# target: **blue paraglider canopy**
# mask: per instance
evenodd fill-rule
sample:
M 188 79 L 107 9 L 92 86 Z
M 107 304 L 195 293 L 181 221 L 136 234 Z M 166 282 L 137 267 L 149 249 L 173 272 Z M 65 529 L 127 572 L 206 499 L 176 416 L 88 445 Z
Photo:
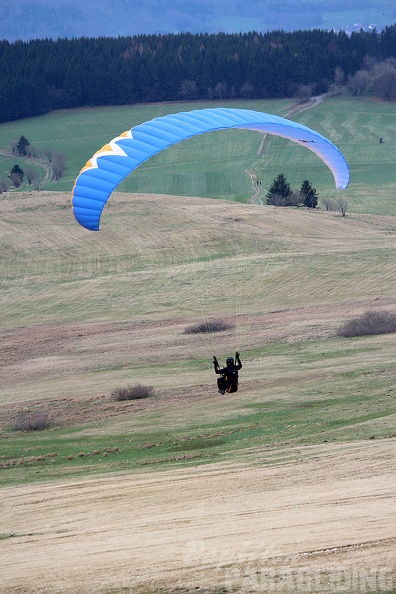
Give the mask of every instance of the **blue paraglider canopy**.
M 188 138 L 208 132 L 233 128 L 254 130 L 283 137 L 302 145 L 314 152 L 329 168 L 333 175 L 337 189 L 346 189 L 349 182 L 349 169 L 346 161 L 339 149 L 324 136 L 305 126 L 278 116 L 250 110 L 231 108 L 213 108 L 172 114 L 157 118 L 134 127 L 115 138 L 95 153 L 78 175 L 72 192 L 72 205 L 75 218 L 83 226 L 90 230 L 98 231 L 102 211 L 111 193 L 122 180 L 149 158 L 172 145 Z

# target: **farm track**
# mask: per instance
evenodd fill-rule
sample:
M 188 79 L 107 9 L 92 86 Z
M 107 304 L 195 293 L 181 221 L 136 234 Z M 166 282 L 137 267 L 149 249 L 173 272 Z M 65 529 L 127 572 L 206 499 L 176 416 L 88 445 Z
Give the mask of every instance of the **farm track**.
M 265 204 L 265 189 L 261 187 L 261 182 L 257 178 L 253 171 L 246 169 L 244 173 L 249 177 L 252 189 L 252 195 L 250 200 L 252 204 L 262 205 Z M 301 112 L 312 109 L 321 103 L 325 95 L 313 96 L 309 101 L 302 103 L 298 103 L 291 105 L 285 116 L 287 119 Z M 269 135 L 264 133 L 256 155 L 259 156 L 263 153 L 268 136 Z
M 41 181 L 44 183 L 51 181 L 52 177 L 52 172 L 51 168 L 45 160 L 33 157 L 25 157 L 18 154 L 17 159 L 29 165 L 36 165 L 44 170 L 44 179 Z M 16 157 L 11 151 L 7 151 L 3 149 L 0 149 L 0 155 L 7 156 L 10 160 Z M 14 190 L 11 187 L 9 191 Z

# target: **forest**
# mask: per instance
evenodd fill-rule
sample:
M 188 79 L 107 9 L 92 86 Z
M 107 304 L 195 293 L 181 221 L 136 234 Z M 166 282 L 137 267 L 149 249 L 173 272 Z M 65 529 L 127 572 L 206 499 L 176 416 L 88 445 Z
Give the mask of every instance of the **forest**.
M 167 101 L 229 99 L 235 98 L 268 99 L 299 96 L 298 93 L 321 94 L 348 82 L 352 93 L 359 94 L 369 87 L 370 72 L 376 72 L 376 90 L 381 89 L 378 79 L 381 75 L 386 82 L 383 99 L 396 99 L 396 24 L 379 31 L 360 31 L 349 35 L 344 32 L 326 31 L 317 29 L 288 32 L 280 30 L 267 33 L 213 34 L 194 34 L 188 33 L 110 38 L 47 39 L 26 41 L 0 41 L 0 123 L 37 115 L 57 109 L 89 106 L 118 105 Z M 385 64 L 384 68 L 374 70 L 377 64 Z

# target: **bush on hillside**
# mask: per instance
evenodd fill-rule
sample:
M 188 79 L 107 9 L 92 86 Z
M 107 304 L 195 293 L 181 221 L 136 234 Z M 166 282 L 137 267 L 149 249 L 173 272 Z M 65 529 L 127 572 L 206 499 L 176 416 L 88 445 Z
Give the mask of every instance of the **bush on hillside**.
M 0 194 L 8 191 L 10 185 L 8 179 L 4 177 L 0 179 Z
M 46 429 L 50 426 L 50 421 L 47 413 L 40 411 L 21 411 L 13 418 L 12 422 L 11 427 L 13 431 L 38 431 Z
M 145 386 L 140 384 L 130 385 L 126 387 L 115 388 L 111 394 L 112 399 L 119 401 L 134 400 L 147 398 L 152 395 L 153 395 L 154 391 L 153 387 L 149 386 Z
M 320 199 L 321 206 L 327 211 L 334 211 L 336 207 L 335 203 L 334 202 L 331 198 L 325 197 L 324 197 Z
M 338 331 L 338 335 L 344 337 L 352 337 L 368 335 L 375 335 L 396 332 L 396 314 L 394 313 L 382 310 L 372 310 L 366 312 L 359 317 L 351 319 L 342 325 Z
M 196 334 L 205 333 L 220 332 L 233 329 L 234 325 L 230 323 L 226 322 L 222 320 L 214 320 L 208 322 L 190 326 L 185 328 L 184 333 L 187 334 Z

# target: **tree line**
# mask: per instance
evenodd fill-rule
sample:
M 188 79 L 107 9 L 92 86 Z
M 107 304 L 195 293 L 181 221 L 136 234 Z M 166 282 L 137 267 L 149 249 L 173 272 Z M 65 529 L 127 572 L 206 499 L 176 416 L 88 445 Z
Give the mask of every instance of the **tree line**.
M 396 76 L 396 26 L 396 24 L 381 31 L 351 33 L 319 30 L 305 30 L 292 32 L 276 31 L 266 33 L 226 34 L 192 34 L 188 33 L 111 38 L 48 39 L 16 42 L 0 41 L 0 123 L 45 113 L 54 109 L 165 101 L 243 98 L 257 99 L 294 97 L 304 88 L 318 94 L 327 92 L 334 84 L 352 80 L 368 63 L 386 63 Z

